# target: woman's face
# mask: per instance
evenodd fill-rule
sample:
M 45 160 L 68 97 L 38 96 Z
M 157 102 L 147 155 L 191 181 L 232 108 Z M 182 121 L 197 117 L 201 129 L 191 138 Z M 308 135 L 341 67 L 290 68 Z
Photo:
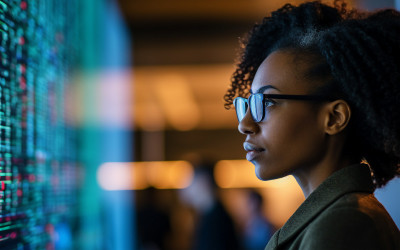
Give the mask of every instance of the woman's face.
M 326 146 L 324 127 L 324 116 L 319 112 L 322 104 L 317 104 L 309 101 L 289 100 L 282 100 L 274 99 L 274 104 L 266 108 L 266 117 L 260 123 L 255 123 L 248 111 L 238 127 L 239 131 L 247 136 L 243 146 L 247 152 L 246 158 L 255 165 L 256 174 L 259 179 L 266 180 L 277 178 L 316 166 L 323 159 Z M 263 62 L 258 69 L 251 87 L 252 93 L 256 93 L 261 88 L 265 86 L 271 86 L 263 91 L 264 94 L 282 94 L 305 95 L 310 94 L 320 83 L 307 81 L 303 75 L 309 66 L 304 60 L 296 60 L 294 55 L 286 51 L 276 51 L 269 55 Z

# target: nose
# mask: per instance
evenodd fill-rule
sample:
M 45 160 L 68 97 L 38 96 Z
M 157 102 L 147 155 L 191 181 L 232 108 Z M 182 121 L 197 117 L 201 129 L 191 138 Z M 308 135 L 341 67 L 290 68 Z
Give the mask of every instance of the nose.
M 259 129 L 259 127 L 257 123 L 255 122 L 254 121 L 248 109 L 245 115 L 241 121 L 239 123 L 238 128 L 239 132 L 246 135 L 253 134 L 257 133 L 257 132 Z

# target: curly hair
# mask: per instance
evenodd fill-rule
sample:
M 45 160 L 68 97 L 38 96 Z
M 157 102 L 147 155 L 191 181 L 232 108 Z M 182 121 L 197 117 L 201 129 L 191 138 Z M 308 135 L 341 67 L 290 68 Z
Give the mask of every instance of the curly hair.
M 346 10 L 346 4 L 341 1 L 334 1 L 334 5 L 330 6 L 317 2 L 307 2 L 296 7 L 292 5 L 287 4 L 263 19 L 262 23 L 255 25 L 242 42 L 243 48 L 237 68 L 232 77 L 232 83 L 224 97 L 226 108 L 231 108 L 235 96 L 247 96 L 257 69 L 265 58 L 275 50 L 290 50 L 311 64 L 311 68 L 305 75 L 309 78 L 317 78 L 326 82 L 323 87 L 314 91 L 319 93 L 346 100 L 352 109 L 352 115 L 349 126 L 350 131 L 347 146 L 359 161 L 364 160 L 369 164 L 376 187 L 384 186 L 389 180 L 400 175 L 400 36 L 400 13 L 394 10 L 388 9 L 370 13 L 362 13 L 355 10 Z

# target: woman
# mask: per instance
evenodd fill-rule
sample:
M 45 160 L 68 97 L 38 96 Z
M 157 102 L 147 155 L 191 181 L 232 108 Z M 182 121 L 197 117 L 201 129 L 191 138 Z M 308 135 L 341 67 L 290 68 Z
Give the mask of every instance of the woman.
M 232 79 L 232 84 L 225 96 L 226 107 L 234 104 L 239 122 L 239 131 L 246 136 L 244 148 L 247 152 L 246 158 L 255 165 L 255 172 L 259 179 L 268 180 L 293 174 L 307 199 L 285 224 L 270 240 L 266 249 L 400 249 L 400 232 L 387 212 L 373 195 L 375 188 L 383 186 L 393 178 L 400 175 L 400 13 L 393 10 L 385 10 L 375 13 L 364 14 L 346 10 L 345 5 L 335 0 L 335 8 L 316 2 L 305 3 L 297 7 L 286 5 L 253 27 L 244 43 L 245 48 Z

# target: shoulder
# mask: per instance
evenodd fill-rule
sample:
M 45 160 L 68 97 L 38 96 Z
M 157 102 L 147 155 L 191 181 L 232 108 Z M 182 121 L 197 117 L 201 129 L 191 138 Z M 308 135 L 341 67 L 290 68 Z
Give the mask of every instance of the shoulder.
M 308 245 L 304 249 L 315 249 L 323 247 L 323 249 L 392 249 L 399 244 L 400 233 L 393 221 L 382 205 L 376 199 L 372 194 L 351 193 L 342 197 L 325 210 L 312 222 L 309 225 L 304 232 L 304 237 L 302 241 L 302 245 Z

